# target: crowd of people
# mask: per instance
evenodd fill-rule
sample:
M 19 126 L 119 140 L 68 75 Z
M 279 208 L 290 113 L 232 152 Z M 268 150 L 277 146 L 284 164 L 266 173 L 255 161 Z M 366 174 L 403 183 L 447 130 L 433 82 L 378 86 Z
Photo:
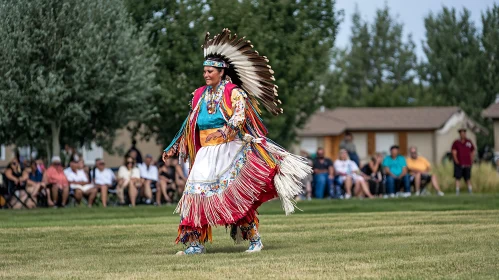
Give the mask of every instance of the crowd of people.
M 116 171 L 106 167 L 104 159 L 97 158 L 93 166 L 86 166 L 81 155 L 75 152 L 70 155 L 66 163 L 58 156 L 53 156 L 47 169 L 41 159 L 22 162 L 16 157 L 12 158 L 2 175 L 3 194 L 0 196 L 3 200 L 4 207 L 15 208 L 33 208 L 38 206 L 57 207 L 64 207 L 71 202 L 80 205 L 83 199 L 88 207 L 92 207 L 98 198 L 103 208 L 107 207 L 110 199 L 110 194 L 115 197 L 115 205 L 128 205 L 133 208 L 138 203 L 160 206 L 165 203 L 170 204 L 179 199 L 185 185 L 186 175 L 176 159 L 171 159 L 166 163 L 160 160 L 154 161 L 153 156 L 148 154 L 143 160 L 139 151 L 132 148 L 124 158 L 124 164 Z
M 406 158 L 400 154 L 400 148 L 396 145 L 391 146 L 389 155 L 384 157 L 378 153 L 372 156 L 370 161 L 361 166 L 352 135 L 348 132 L 340 145 L 339 156 L 334 162 L 324 155 L 324 149 L 319 148 L 310 163 L 313 167 L 314 174 L 304 179 L 303 183 L 306 189 L 304 197 L 309 200 L 313 197 L 321 199 L 327 197 L 331 198 L 348 199 L 355 197 L 361 197 L 370 198 L 381 197 L 385 198 L 417 196 L 427 192 L 426 185 L 431 184 L 438 195 L 443 196 L 436 174 L 431 174 L 431 164 L 426 158 L 418 154 L 417 147 L 410 147 Z M 460 192 L 460 180 L 464 179 L 468 188 L 468 192 L 472 193 L 471 176 L 471 171 L 475 150 L 473 143 L 466 136 L 466 129 L 462 128 L 459 132 L 460 136 L 453 144 L 451 148 L 454 165 L 454 174 L 457 196 Z
M 11 160 L 1 177 L 5 191 L 0 200 L 4 206 L 12 208 L 33 208 L 38 206 L 65 207 L 71 200 L 78 206 L 85 198 L 85 204 L 91 208 L 98 198 L 103 207 L 108 207 L 110 194 L 115 197 L 114 205 L 127 205 L 134 207 L 138 203 L 153 205 L 171 204 L 180 198 L 186 182 L 187 170 L 183 169 L 176 159 L 170 159 L 165 163 L 159 158 L 155 161 L 151 155 L 146 155 L 144 159 L 134 144 L 125 157 L 123 165 L 114 171 L 107 167 L 103 159 L 96 159 L 94 166 L 86 166 L 81 156 L 73 150 L 68 150 L 63 153 L 63 160 L 57 156 L 53 157 L 47 169 L 41 159 L 21 162 L 17 156 Z M 427 191 L 426 185 L 431 184 L 439 197 L 443 195 L 437 176 L 431 173 L 431 164 L 426 158 L 418 154 L 417 147 L 409 147 L 407 158 L 401 155 L 399 146 L 393 145 L 390 149 L 390 154 L 386 156 L 376 153 L 368 162 L 361 166 L 352 135 L 348 132 L 340 145 L 339 156 L 334 162 L 325 156 L 324 149 L 319 148 L 313 158 L 309 157 L 314 173 L 303 180 L 304 192 L 303 199 L 326 198 L 349 199 L 353 197 L 368 198 L 381 197 L 385 198 L 418 196 Z M 472 193 L 471 171 L 475 150 L 473 143 L 466 137 L 466 130 L 461 128 L 459 139 L 454 142 L 451 148 L 456 186 L 456 194 L 459 195 L 461 178 L 465 180 L 469 193 Z

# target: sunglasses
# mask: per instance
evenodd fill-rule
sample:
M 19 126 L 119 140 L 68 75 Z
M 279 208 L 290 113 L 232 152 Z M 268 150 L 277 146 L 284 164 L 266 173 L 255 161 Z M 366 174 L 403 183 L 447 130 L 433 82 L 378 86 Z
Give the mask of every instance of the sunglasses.
M 133 164 L 135 162 L 129 161 L 128 160 L 127 164 Z

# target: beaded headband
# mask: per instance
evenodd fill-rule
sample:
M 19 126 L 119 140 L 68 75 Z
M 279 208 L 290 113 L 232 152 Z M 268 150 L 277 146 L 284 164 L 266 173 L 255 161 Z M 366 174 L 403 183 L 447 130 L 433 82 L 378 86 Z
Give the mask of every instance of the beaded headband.
M 204 60 L 203 66 L 210 66 L 220 68 L 228 68 L 228 65 L 224 62 L 215 61 L 211 60 L 206 60 L 205 62 Z

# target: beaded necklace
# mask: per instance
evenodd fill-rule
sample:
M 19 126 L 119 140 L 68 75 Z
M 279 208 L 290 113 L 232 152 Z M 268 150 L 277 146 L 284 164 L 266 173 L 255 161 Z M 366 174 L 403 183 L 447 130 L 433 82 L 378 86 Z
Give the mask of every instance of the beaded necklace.
M 206 99 L 207 109 L 209 114 L 213 114 L 216 113 L 218 102 L 219 104 L 219 98 L 222 94 L 224 89 L 224 82 L 223 82 L 218 85 L 216 90 L 214 92 L 212 87 L 209 88 L 207 93 L 206 95 Z

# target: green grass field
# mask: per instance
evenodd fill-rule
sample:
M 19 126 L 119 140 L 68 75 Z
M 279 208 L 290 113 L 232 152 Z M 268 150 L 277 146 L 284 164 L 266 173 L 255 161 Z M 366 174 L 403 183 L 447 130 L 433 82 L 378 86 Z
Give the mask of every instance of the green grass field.
M 291 279 L 497 279 L 499 275 L 499 195 L 463 195 L 459 197 L 453 196 L 384 200 L 317 201 L 300 202 L 299 206 L 303 211 L 287 217 L 283 215 L 278 202 L 270 202 L 260 208 L 261 232 L 265 248 L 260 254 L 245 254 L 246 245 L 234 245 L 224 227 L 214 228 L 214 242 L 207 245 L 208 254 L 196 256 L 173 256 L 182 247 L 174 244 L 179 217 L 173 214 L 173 207 L 107 208 L 40 209 L 29 211 L 0 211 L 0 279 L 61 279 L 65 278 L 84 279 Z

